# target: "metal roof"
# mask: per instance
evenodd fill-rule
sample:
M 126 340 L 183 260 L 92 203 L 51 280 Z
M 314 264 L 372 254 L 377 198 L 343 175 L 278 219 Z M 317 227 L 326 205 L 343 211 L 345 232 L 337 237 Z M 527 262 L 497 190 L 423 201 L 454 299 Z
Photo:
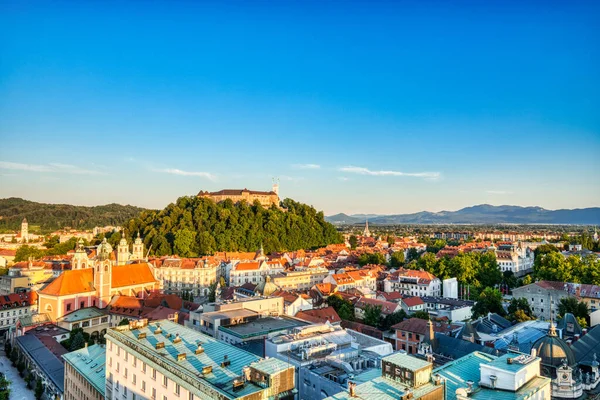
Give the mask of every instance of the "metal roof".
M 35 335 L 27 334 L 16 338 L 16 340 L 19 345 L 31 358 L 60 391 L 61 393 L 64 392 L 64 366 L 60 359 L 55 356 Z
M 62 355 L 63 359 L 82 375 L 98 392 L 104 394 L 105 390 L 105 373 L 106 351 L 104 345 L 95 345 L 87 347 Z
M 384 357 L 381 361 L 385 361 L 408 368 L 414 371 L 422 369 L 427 367 L 431 367 L 432 363 L 422 360 L 413 356 L 408 355 L 403 353 L 398 352 L 391 355 Z
M 161 320 L 133 330 L 115 328 L 109 329 L 105 337 L 109 340 L 117 343 L 125 350 L 146 362 L 183 386 L 190 388 L 190 382 L 183 377 L 193 376 L 196 382 L 201 382 L 203 387 L 217 392 L 229 398 L 238 398 L 264 390 L 259 386 L 249 383 L 243 388 L 234 392 L 232 384 L 234 379 L 241 377 L 243 368 L 251 365 L 255 368 L 261 368 L 262 363 L 270 360 L 264 360 L 250 353 L 201 333 L 168 320 Z M 294 368 L 289 364 L 282 362 L 276 365 L 269 362 L 268 368 Z M 212 366 L 212 373 L 202 373 L 204 366 Z M 194 354 L 200 343 L 204 351 L 199 354 Z M 186 360 L 178 361 L 178 355 L 186 353 Z M 164 348 L 156 349 L 155 345 L 160 342 L 164 343 Z M 229 362 L 229 366 L 221 366 L 226 357 Z M 173 342 L 177 336 L 182 340 L 177 343 Z M 174 368 L 180 372 L 176 374 L 171 372 Z M 146 334 L 145 338 L 138 339 L 141 334 Z M 160 333 L 155 333 L 160 328 Z
M 417 388 L 411 388 L 398 382 L 380 376 L 370 381 L 357 385 L 355 391 L 355 396 L 351 397 L 349 392 L 345 391 L 326 398 L 326 400 L 364 399 L 375 400 L 397 400 L 402 398 L 410 388 L 414 398 L 419 398 L 435 390 L 440 388 L 440 386 L 436 386 L 431 383 L 428 383 Z
M 571 345 L 571 348 L 575 356 L 577 363 L 585 362 L 592 362 L 595 353 L 600 358 L 600 325 L 597 325 L 582 337 Z
M 107 311 L 98 309 L 97 307 L 89 307 L 87 308 L 79 309 L 64 316 L 60 318 L 59 322 L 69 322 L 69 323 L 96 318 L 107 315 L 108 313 Z

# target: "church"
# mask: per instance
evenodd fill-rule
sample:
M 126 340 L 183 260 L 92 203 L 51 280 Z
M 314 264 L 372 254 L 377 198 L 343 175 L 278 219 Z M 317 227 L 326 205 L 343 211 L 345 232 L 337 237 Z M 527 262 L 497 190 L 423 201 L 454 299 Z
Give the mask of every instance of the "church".
M 39 312 L 48 314 L 53 321 L 81 308 L 94 307 L 105 308 L 116 294 L 144 298 L 152 291 L 160 289 L 160 282 L 155 279 L 151 265 L 144 261 L 143 254 L 143 244 L 139 236 L 133 244 L 133 252 L 129 253 L 129 247 L 125 239 L 121 240 L 115 255 L 112 246 L 104 239 L 96 249 L 95 255 L 90 258 L 85 250 L 81 239 L 71 261 L 72 269 L 64 272 L 38 292 Z

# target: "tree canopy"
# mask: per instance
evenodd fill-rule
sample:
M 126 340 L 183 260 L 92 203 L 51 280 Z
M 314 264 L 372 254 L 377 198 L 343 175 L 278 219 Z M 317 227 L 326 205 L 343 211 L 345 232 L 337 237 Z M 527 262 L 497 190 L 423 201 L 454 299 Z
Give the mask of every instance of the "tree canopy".
M 131 240 L 138 231 L 142 234 L 146 248 L 150 248 L 151 254 L 160 255 L 177 254 L 181 256 L 192 256 L 212 254 L 218 251 L 256 251 L 262 244 L 266 253 L 321 247 L 334 243 L 343 243 L 343 238 L 333 225 L 325 221 L 323 213 L 317 211 L 312 207 L 287 199 L 282 202 L 283 210 L 274 206 L 265 209 L 257 202 L 250 204 L 243 202 L 233 203 L 230 199 L 217 203 L 210 199 L 190 196 L 180 198 L 161 211 L 143 211 L 138 218 L 130 220 L 125 229 L 126 234 Z
M 481 316 L 487 315 L 489 312 L 498 314 L 502 316 L 507 315 L 502 305 L 502 294 L 496 289 L 490 287 L 486 287 L 479 295 L 475 304 L 472 309 L 473 318 L 477 318 Z
M 544 280 L 590 284 L 598 284 L 600 281 L 600 259 L 592 255 L 581 256 L 573 255 L 565 258 L 562 254 L 556 251 L 551 251 L 546 253 L 540 253 L 540 256 L 536 257 L 534 263 L 534 275 L 537 280 Z

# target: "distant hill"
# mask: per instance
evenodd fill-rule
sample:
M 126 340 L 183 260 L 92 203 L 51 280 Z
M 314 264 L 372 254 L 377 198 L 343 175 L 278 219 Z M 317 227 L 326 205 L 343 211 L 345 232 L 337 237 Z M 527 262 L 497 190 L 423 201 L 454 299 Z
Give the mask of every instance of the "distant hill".
M 457 211 L 425 212 L 427 211 L 409 214 L 386 215 L 368 216 L 369 224 L 389 225 L 400 224 L 496 224 L 500 223 L 517 224 L 567 224 L 600 225 L 600 207 L 576 209 L 547 210 L 540 207 L 525 207 L 504 205 L 500 206 L 495 206 L 483 204 L 461 209 Z M 364 223 L 366 219 L 364 215 L 355 215 L 337 214 L 325 218 L 330 222 L 338 225 Z
M 60 204 L 37 203 L 19 198 L 0 199 L 0 231 L 19 230 L 22 221 L 25 216 L 31 226 L 39 226 L 42 232 L 50 232 L 67 226 L 78 229 L 90 229 L 96 226 L 117 225 L 123 225 L 133 218 L 137 217 L 145 209 L 129 205 L 111 204 L 91 207 Z

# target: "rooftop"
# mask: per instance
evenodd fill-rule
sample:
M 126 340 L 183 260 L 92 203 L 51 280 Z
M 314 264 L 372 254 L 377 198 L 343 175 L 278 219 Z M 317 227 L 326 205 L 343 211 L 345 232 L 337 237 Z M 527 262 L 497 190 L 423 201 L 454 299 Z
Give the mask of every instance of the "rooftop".
M 106 351 L 104 345 L 95 345 L 87 347 L 62 355 L 63 359 L 82 375 L 100 393 L 104 393 L 105 389 L 105 373 Z
M 158 368 L 172 379 L 180 384 L 197 388 L 197 392 L 202 392 L 205 396 L 233 398 L 243 397 L 265 390 L 249 381 L 242 389 L 233 391 L 233 381 L 241 377 L 243 368 L 247 366 L 262 370 L 268 370 L 274 372 L 280 372 L 288 368 L 288 364 L 284 362 L 274 363 L 260 358 L 248 352 L 168 320 L 163 320 L 133 329 L 126 327 L 119 327 L 108 330 L 106 336 L 107 340 L 113 341 L 129 351 L 143 355 L 154 368 Z M 179 354 L 187 354 L 185 359 L 178 361 Z M 211 372 L 203 372 L 203 367 L 212 367 Z M 156 349 L 157 343 L 163 343 L 165 347 Z M 196 354 L 200 344 L 202 351 Z M 221 364 L 227 359 L 228 365 Z M 178 374 L 171 373 L 174 369 Z M 213 395 L 206 395 L 209 391 Z M 263 366 L 264 361 L 269 362 Z
M 86 308 L 80 309 L 63 316 L 59 321 L 65 322 L 69 322 L 69 323 L 81 321 L 99 317 L 107 315 L 109 313 L 105 310 L 102 310 L 96 307 L 90 307 Z
M 61 392 L 64 391 L 64 366 L 60 359 L 44 345 L 40 339 L 34 335 L 27 334 L 16 338 L 17 342 L 21 347 L 34 361 L 45 374 Z
M 235 336 L 244 339 L 290 329 L 297 327 L 305 326 L 310 324 L 303 321 L 290 318 L 280 317 L 277 318 L 273 317 L 265 317 L 267 318 L 262 318 L 249 322 L 226 327 L 220 326 L 219 330 Z
M 442 390 L 442 386 L 436 386 L 431 383 L 423 385 L 416 389 L 410 388 L 403 384 L 383 377 L 379 377 L 372 380 L 356 386 L 354 398 L 348 391 L 341 392 L 325 399 L 327 400 L 356 399 L 381 400 L 395 400 L 402 399 L 410 389 L 414 398 L 418 398 L 436 390 Z
M 414 371 L 433 366 L 432 363 L 423 360 L 403 353 L 398 352 L 383 358 L 383 361 L 387 361 L 396 365 L 400 365 Z

